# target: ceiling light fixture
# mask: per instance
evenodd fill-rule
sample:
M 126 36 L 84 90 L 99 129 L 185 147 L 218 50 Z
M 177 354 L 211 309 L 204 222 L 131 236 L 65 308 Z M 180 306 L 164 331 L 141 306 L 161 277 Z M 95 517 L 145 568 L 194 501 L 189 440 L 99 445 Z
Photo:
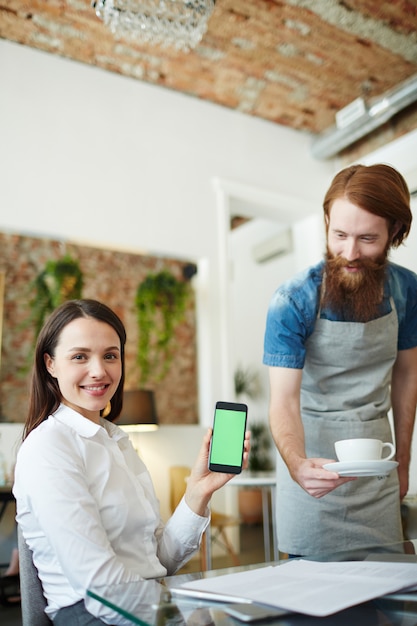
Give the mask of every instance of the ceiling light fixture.
M 110 29 L 117 38 L 126 38 L 141 43 L 148 43 L 164 46 L 171 46 L 179 50 L 188 51 L 198 45 L 207 29 L 208 21 L 214 8 L 215 0 L 93 0 L 92 5 L 97 15 Z

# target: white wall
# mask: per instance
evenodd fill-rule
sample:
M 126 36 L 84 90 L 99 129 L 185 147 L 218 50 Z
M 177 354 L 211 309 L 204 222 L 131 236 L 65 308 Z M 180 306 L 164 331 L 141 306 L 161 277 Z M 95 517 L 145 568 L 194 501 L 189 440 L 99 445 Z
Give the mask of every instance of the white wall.
M 200 420 L 209 424 L 214 400 L 224 397 L 230 375 L 218 358 L 221 353 L 219 278 L 224 268 L 219 265 L 216 198 L 212 179 L 218 176 L 244 182 L 260 188 L 314 198 L 320 196 L 331 165 L 310 158 L 310 136 L 174 92 L 6 41 L 0 40 L 0 167 L 3 174 L 0 189 L 0 229 L 56 237 L 89 244 L 138 251 L 151 251 L 201 262 L 204 271 L 195 284 L 201 295 L 205 311 L 199 327 L 199 369 L 201 396 Z
M 279 285 L 298 271 L 322 259 L 324 241 L 321 208 L 317 202 L 316 213 L 297 221 L 293 224 L 261 218 L 249 222 L 230 233 L 230 287 L 231 309 L 230 316 L 232 321 L 230 328 L 233 371 L 239 365 L 257 372 L 261 383 L 262 395 L 255 399 L 246 398 L 249 408 L 249 419 L 267 421 L 269 396 L 268 368 L 262 365 L 264 336 L 267 311 L 272 295 Z M 294 249 L 288 254 L 259 263 L 253 257 L 253 247 L 269 239 L 283 230 L 291 230 Z
M 226 371 L 234 373 L 239 366 L 258 372 L 264 393 L 257 399 L 245 397 L 239 399 L 248 403 L 250 416 L 257 420 L 267 418 L 267 368 L 259 369 L 262 362 L 262 350 L 266 311 L 272 293 L 281 282 L 296 271 L 317 260 L 321 256 L 323 241 L 322 230 L 319 226 L 322 220 L 319 202 L 313 197 L 302 197 L 295 192 L 287 193 L 269 191 L 226 179 L 215 179 L 215 187 L 217 192 L 219 253 L 224 271 L 220 277 L 219 289 L 221 305 L 221 323 L 220 327 L 222 351 L 218 358 L 227 366 Z M 260 265 L 253 259 L 252 248 L 279 232 L 291 229 L 294 244 L 292 254 Z M 230 218 L 235 215 L 253 218 L 250 222 L 236 230 L 230 231 Z M 234 390 L 230 384 L 229 397 L 233 396 Z M 334 173 L 329 170 L 328 179 Z

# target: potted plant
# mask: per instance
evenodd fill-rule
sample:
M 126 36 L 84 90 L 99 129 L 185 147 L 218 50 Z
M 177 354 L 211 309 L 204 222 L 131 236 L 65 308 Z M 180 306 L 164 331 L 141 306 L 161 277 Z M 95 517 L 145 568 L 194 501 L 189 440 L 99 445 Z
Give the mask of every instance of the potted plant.
M 270 471 L 275 468 L 271 456 L 272 441 L 269 428 L 266 422 L 258 421 L 253 423 L 250 425 L 251 437 L 251 448 L 249 458 L 249 465 L 248 469 L 252 472 L 261 472 Z
M 44 323 L 47 316 L 58 306 L 67 300 L 80 298 L 83 286 L 83 277 L 82 272 L 77 261 L 68 255 L 58 260 L 49 260 L 42 271 L 37 275 L 31 286 L 35 290 L 35 294 L 29 303 L 31 311 L 30 323 L 34 323 L 35 331 L 35 336 L 37 336 Z
M 262 392 L 261 385 L 259 379 L 258 372 L 250 367 L 246 368 L 238 366 L 234 374 L 234 381 L 235 393 L 238 398 L 244 396 L 251 399 L 254 399 L 260 396 Z
M 158 273 L 149 274 L 138 287 L 135 300 L 139 332 L 137 360 L 141 373 L 141 382 L 144 386 L 150 379 L 153 383 L 161 381 L 168 371 L 175 353 L 175 344 L 173 340 L 178 323 L 182 321 L 185 316 L 186 308 L 190 292 L 189 283 L 178 279 L 169 271 L 165 270 Z

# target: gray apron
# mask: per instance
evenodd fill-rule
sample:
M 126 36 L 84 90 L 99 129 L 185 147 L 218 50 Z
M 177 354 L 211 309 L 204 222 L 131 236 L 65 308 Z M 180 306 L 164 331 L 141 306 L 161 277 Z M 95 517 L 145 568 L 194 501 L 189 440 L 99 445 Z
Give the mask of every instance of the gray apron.
M 391 313 L 366 323 L 338 322 L 318 318 L 313 332 L 306 344 L 307 354 L 301 383 L 301 412 L 304 429 L 307 458 L 318 457 L 336 459 L 334 448 L 335 441 L 348 438 L 363 437 L 379 438 L 383 441 L 393 441 L 387 414 L 390 408 L 390 384 L 392 369 L 397 353 L 398 321 L 394 302 L 391 297 Z M 394 470 L 386 477 L 363 477 L 345 484 L 319 499 L 310 496 L 291 478 L 284 462 L 278 453 L 277 466 L 277 526 L 279 550 L 291 554 L 308 555 L 338 551 L 403 541 L 400 508 L 398 473 Z

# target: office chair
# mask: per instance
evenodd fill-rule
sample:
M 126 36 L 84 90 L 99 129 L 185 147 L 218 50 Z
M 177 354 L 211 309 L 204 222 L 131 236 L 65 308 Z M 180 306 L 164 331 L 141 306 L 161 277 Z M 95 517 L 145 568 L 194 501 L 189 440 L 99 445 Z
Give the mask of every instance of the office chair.
M 38 572 L 33 562 L 32 553 L 28 546 L 18 525 L 17 533 L 18 537 L 19 561 L 20 585 L 22 620 L 22 626 L 51 626 L 52 622 L 44 612 L 47 604 L 43 592 L 41 582 L 38 576 Z
M 211 560 L 210 556 L 211 550 L 211 546 L 207 545 L 208 540 L 212 543 L 216 542 L 224 548 L 231 558 L 234 565 L 240 565 L 240 561 L 227 535 L 226 528 L 240 525 L 240 520 L 235 517 L 211 510 L 211 516 L 210 533 L 205 532 L 203 536 L 200 551 L 200 556 L 201 570 L 205 571 L 211 568 Z M 184 493 L 186 485 L 186 479 L 190 475 L 191 471 L 188 466 L 172 466 L 170 469 L 170 504 L 171 512 L 173 512 L 180 501 Z

